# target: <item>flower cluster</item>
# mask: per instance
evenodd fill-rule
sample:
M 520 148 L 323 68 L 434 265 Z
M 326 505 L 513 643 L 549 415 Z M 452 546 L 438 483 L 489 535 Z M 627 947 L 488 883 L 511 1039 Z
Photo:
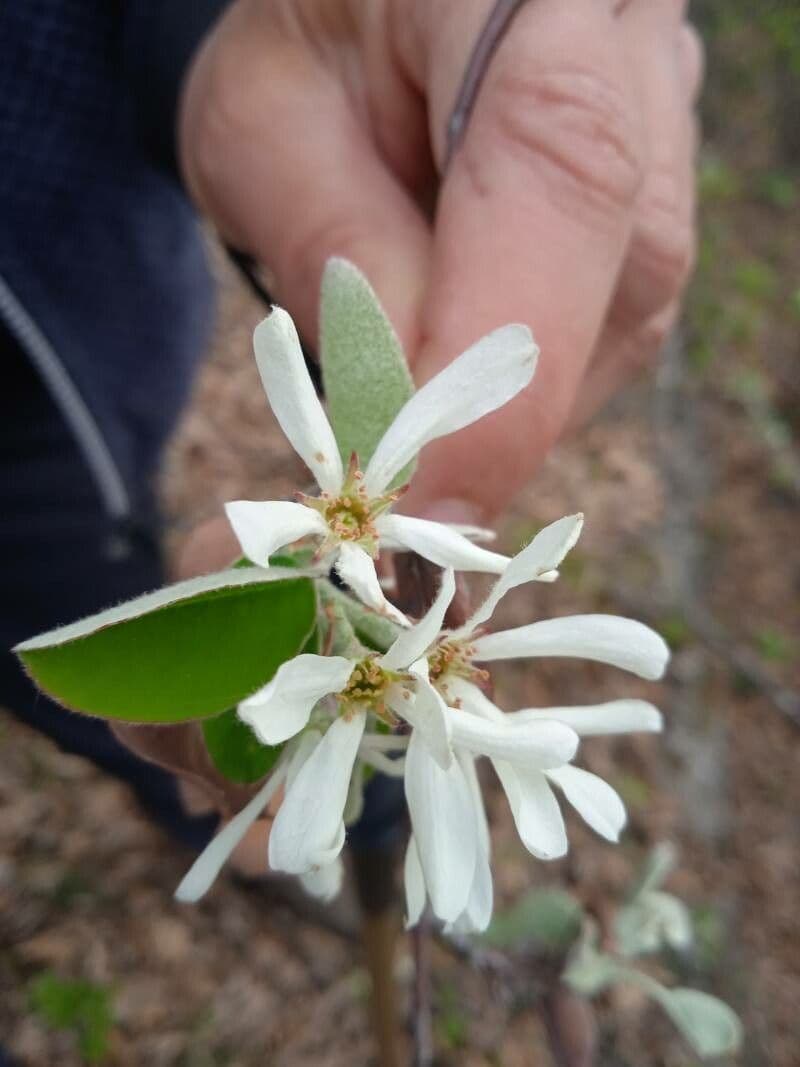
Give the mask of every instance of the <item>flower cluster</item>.
M 275 550 L 300 540 L 313 540 L 320 569 L 335 568 L 342 582 L 366 605 L 396 623 L 394 641 L 382 652 L 364 646 L 351 632 L 337 642 L 337 654 L 302 653 L 281 666 L 270 682 L 241 702 L 237 713 L 263 744 L 284 746 L 268 783 L 200 856 L 177 892 L 180 899 L 196 899 L 207 889 L 227 856 L 281 785 L 285 793 L 269 837 L 269 867 L 300 876 L 309 890 L 326 898 L 338 891 L 346 827 L 360 816 L 365 767 L 403 778 L 412 829 L 404 865 L 408 923 L 416 923 L 427 904 L 441 921 L 463 930 L 484 930 L 493 912 L 490 841 L 475 760 L 487 756 L 500 780 L 523 844 L 536 857 L 553 860 L 568 850 L 564 823 L 553 785 L 597 833 L 616 841 L 626 819 L 622 801 L 609 784 L 573 763 L 582 736 L 660 730 L 662 717 L 652 705 L 640 700 L 618 700 L 594 706 L 531 708 L 505 713 L 487 697 L 488 663 L 515 658 L 580 657 L 624 668 L 650 680 L 661 677 L 669 654 L 662 638 L 639 622 L 607 615 L 583 615 L 542 621 L 492 634 L 484 630 L 503 596 L 527 582 L 551 581 L 581 532 L 582 515 L 568 516 L 546 527 L 513 559 L 485 549 L 456 528 L 393 513 L 396 477 L 425 444 L 498 408 L 531 382 L 538 350 L 525 326 L 506 326 L 480 341 L 407 401 L 362 471 L 356 456 L 345 470 L 334 435 L 308 376 L 293 323 L 286 313 L 276 308 L 255 333 L 256 358 L 266 393 L 285 434 L 315 476 L 321 493 L 294 503 L 239 501 L 227 504 L 227 514 L 247 559 L 264 568 Z M 382 547 L 411 549 L 443 568 L 439 592 L 425 616 L 413 623 L 385 598 L 373 564 Z M 454 630 L 443 626 L 454 593 L 456 569 L 498 575 L 490 593 L 465 624 Z

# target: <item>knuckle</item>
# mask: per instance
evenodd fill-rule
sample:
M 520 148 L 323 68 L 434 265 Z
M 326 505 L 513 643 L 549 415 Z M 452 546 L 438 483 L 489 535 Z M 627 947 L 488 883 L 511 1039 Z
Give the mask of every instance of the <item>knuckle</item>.
M 557 69 L 523 73 L 508 68 L 499 70 L 487 92 L 483 112 L 485 140 L 496 151 L 545 176 L 549 194 L 573 207 L 575 202 L 607 212 L 631 209 L 643 178 L 638 128 L 629 98 L 611 77 L 584 69 Z
M 643 188 L 632 241 L 631 258 L 646 275 L 650 285 L 668 300 L 683 288 L 693 266 L 695 251 L 695 237 L 692 219 L 688 217 L 675 181 L 671 175 L 661 174 L 648 179 Z
M 340 255 L 359 261 L 358 249 L 366 245 L 370 237 L 366 225 L 354 216 L 330 210 L 314 218 L 307 218 L 302 222 L 288 228 L 283 242 L 276 243 L 276 257 L 275 268 L 282 279 L 291 279 L 292 284 L 315 291 L 319 283 L 319 274 L 324 263 L 331 255 Z

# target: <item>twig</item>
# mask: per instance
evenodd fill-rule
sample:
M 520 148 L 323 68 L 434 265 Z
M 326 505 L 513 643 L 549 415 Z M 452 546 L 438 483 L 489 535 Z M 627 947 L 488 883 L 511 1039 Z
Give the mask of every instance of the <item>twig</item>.
M 525 0 L 497 0 L 473 47 L 446 129 L 447 134 L 443 171 L 447 170 L 464 134 L 491 60 L 499 44 Z

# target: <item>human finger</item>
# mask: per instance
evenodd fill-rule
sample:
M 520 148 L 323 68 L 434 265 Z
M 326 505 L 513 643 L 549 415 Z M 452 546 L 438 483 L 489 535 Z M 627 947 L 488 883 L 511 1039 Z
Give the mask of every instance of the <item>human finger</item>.
M 515 490 L 530 477 L 561 428 L 602 325 L 627 246 L 641 174 L 639 116 L 610 5 L 584 0 L 565 5 L 558 0 L 523 5 L 490 65 L 463 142 L 443 182 L 436 221 L 430 279 L 422 314 L 422 343 L 413 356 L 417 378 L 427 380 L 477 336 L 507 321 L 530 323 L 542 351 L 534 385 L 503 410 L 426 450 L 406 504 L 417 511 L 444 497 L 473 502 L 485 515 L 501 510 Z M 455 64 L 453 38 L 459 28 L 432 20 L 429 33 L 430 109 L 436 128 L 444 125 L 464 60 Z M 489 5 L 472 0 L 464 7 L 486 11 Z M 460 54 L 468 53 L 471 40 L 461 41 Z M 441 70 L 451 69 L 452 85 Z

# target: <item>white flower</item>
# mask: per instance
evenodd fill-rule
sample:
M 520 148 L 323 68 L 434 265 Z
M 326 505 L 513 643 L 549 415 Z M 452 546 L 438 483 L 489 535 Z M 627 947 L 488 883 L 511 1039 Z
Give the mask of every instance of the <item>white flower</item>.
M 381 543 L 410 549 L 437 564 L 461 570 L 502 573 L 508 558 L 476 545 L 457 530 L 438 523 L 389 513 L 399 494 L 391 488 L 394 479 L 428 442 L 463 428 L 506 403 L 531 381 L 539 352 L 526 326 L 509 324 L 494 331 L 472 346 L 409 399 L 383 437 L 362 474 L 354 456 L 347 472 L 343 467 L 335 437 L 307 372 L 295 327 L 289 315 L 278 307 L 255 330 L 254 341 L 257 364 L 268 400 L 287 438 L 314 475 L 321 491 L 320 497 L 302 496 L 300 502 L 232 501 L 225 506 L 228 518 L 248 560 L 266 568 L 270 555 L 283 546 L 308 536 L 319 539 L 319 557 L 335 565 L 340 577 L 364 603 L 404 624 L 406 619 L 384 599 L 373 564 Z
M 428 810 L 425 792 L 443 790 L 444 808 L 417 833 L 424 864 L 437 846 L 438 824 L 449 827 L 448 812 L 457 820 L 462 809 L 468 813 L 466 821 L 471 842 L 477 833 L 473 798 L 469 793 L 461 759 L 453 760 L 453 740 L 465 751 L 527 761 L 537 766 L 556 767 L 571 759 L 578 741 L 573 729 L 558 723 L 537 722 L 509 726 L 453 714 L 429 679 L 425 651 L 434 646 L 455 587 L 453 571 L 448 568 L 434 604 L 416 626 L 403 630 L 385 654 L 361 653 L 357 656 L 301 654 L 282 664 L 270 682 L 239 704 L 238 713 L 266 746 L 290 741 L 270 779 L 285 783 L 286 793 L 270 833 L 269 858 L 272 869 L 307 876 L 306 885 L 329 888 L 334 876 L 325 869 L 336 860 L 344 843 L 347 799 L 357 758 L 388 774 L 406 774 L 406 790 L 414 811 Z M 251 804 L 236 819 L 237 833 L 227 828 L 207 848 L 211 861 L 198 860 L 179 891 L 180 899 L 197 899 L 210 885 L 226 857 L 267 804 L 273 793 L 264 789 L 260 806 Z M 442 903 L 437 887 L 447 879 L 451 850 L 448 845 L 437 868 L 441 876 L 431 882 L 443 917 L 454 922 L 460 912 Z M 364 732 L 369 718 L 393 726 L 402 719 L 413 727 L 411 738 Z M 477 845 L 473 843 L 465 854 L 472 879 Z M 388 759 L 388 752 L 400 752 L 408 746 L 406 762 Z M 451 798 L 447 783 L 454 783 L 462 794 Z M 448 828 L 442 838 L 448 842 L 452 836 Z
M 406 758 L 406 792 L 413 830 L 405 867 L 409 922 L 416 921 L 427 893 L 436 916 L 461 928 L 481 929 L 491 910 L 486 911 L 488 850 L 482 804 L 468 782 L 476 755 L 489 755 L 507 795 L 521 839 L 530 852 L 543 860 L 557 858 L 568 850 L 563 819 L 549 783 L 557 785 L 582 816 L 599 834 L 616 841 L 625 820 L 624 806 L 615 791 L 597 776 L 571 765 L 579 735 L 661 729 L 661 713 L 645 701 L 623 700 L 590 707 L 530 709 L 506 715 L 478 688 L 486 673 L 478 663 L 503 658 L 546 655 L 581 656 L 624 667 L 650 679 L 662 675 L 669 652 L 657 633 L 632 620 L 600 615 L 557 619 L 482 637 L 479 630 L 507 591 L 527 581 L 550 579 L 580 533 L 582 516 L 565 517 L 542 530 L 526 548 L 512 559 L 486 599 L 462 628 L 437 634 L 424 649 L 420 639 L 430 638 L 437 620 L 440 624 L 454 591 L 452 574 L 446 574 L 436 603 L 423 621 L 398 639 L 397 646 L 427 661 L 430 680 L 451 712 L 450 740 L 456 759 L 444 769 L 436 763 L 422 733 L 414 730 Z

